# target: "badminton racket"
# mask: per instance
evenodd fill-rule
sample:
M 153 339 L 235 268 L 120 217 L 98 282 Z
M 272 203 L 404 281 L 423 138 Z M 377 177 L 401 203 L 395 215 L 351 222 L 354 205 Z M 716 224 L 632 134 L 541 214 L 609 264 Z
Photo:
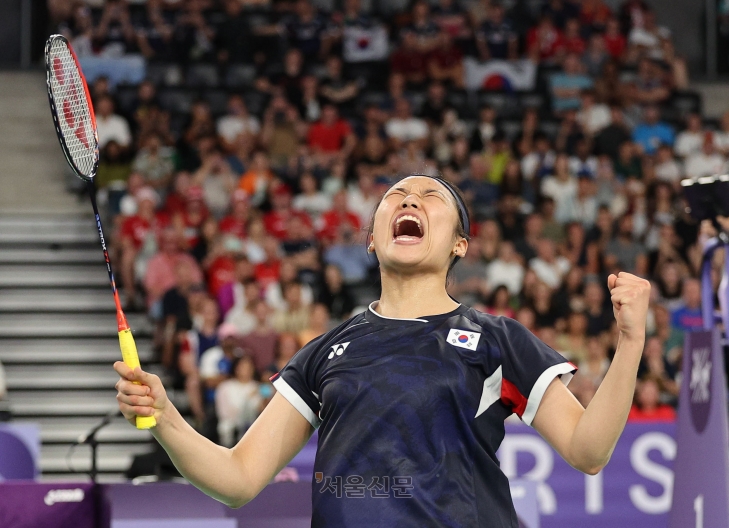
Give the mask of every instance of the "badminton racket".
M 67 39 L 61 35 L 52 35 L 47 40 L 45 50 L 48 96 L 56 132 L 65 158 L 76 175 L 85 181 L 92 205 L 116 308 L 119 341 L 123 361 L 132 369 L 140 365 L 135 342 L 120 303 L 96 201 L 94 181 L 99 161 L 99 152 L 95 116 L 87 85 L 76 56 Z M 148 429 L 156 425 L 155 417 L 137 416 L 136 425 L 138 429 Z

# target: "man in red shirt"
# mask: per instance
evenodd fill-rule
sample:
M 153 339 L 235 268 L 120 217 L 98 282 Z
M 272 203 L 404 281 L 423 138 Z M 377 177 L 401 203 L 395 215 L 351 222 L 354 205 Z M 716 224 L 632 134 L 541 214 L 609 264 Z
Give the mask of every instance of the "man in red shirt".
M 564 43 L 562 34 L 554 24 L 552 18 L 548 15 L 544 15 L 540 20 L 538 25 L 529 30 L 527 37 L 527 49 L 530 56 L 535 62 L 548 62 L 555 63 L 559 61 L 564 53 Z
M 280 272 L 280 264 L 281 250 L 279 240 L 270 236 L 264 240 L 264 249 L 266 256 L 266 260 L 256 265 L 254 269 L 254 277 L 263 292 L 271 284 L 279 280 Z
M 428 54 L 420 49 L 418 45 L 417 35 L 413 32 L 408 31 L 404 33 L 401 46 L 392 53 L 390 59 L 391 72 L 402 74 L 409 85 L 420 85 L 425 82 L 428 68 L 427 63 Z
M 236 189 L 232 196 L 231 213 L 223 218 L 219 224 L 219 231 L 224 234 L 229 234 L 237 237 L 242 240 L 246 235 L 246 227 L 249 217 L 249 197 L 247 192 L 241 189 Z
M 157 237 L 161 231 L 169 223 L 165 213 L 156 213 L 155 210 L 159 202 L 159 195 L 150 187 L 144 187 L 137 192 L 136 197 L 138 208 L 136 215 L 125 218 L 121 226 L 120 235 L 121 241 L 120 268 L 123 285 L 122 298 L 126 305 L 134 300 L 135 280 L 134 272 L 135 262 L 148 237 Z
M 272 207 L 272 210 L 264 215 L 263 221 L 267 232 L 275 237 L 279 240 L 284 240 L 287 235 L 288 222 L 291 217 L 295 217 L 309 226 L 311 226 L 311 220 L 307 214 L 301 211 L 294 210 L 291 206 L 291 190 L 285 185 L 278 185 L 272 190 L 270 198 Z
M 356 139 L 349 124 L 344 120 L 340 118 L 337 107 L 332 104 L 327 104 L 322 107 L 321 119 L 312 125 L 309 129 L 307 143 L 318 160 L 319 164 L 327 167 L 337 160 L 348 158 L 356 144 Z
M 184 240 L 187 248 L 192 248 L 197 244 L 200 234 L 200 227 L 210 214 L 204 201 L 204 196 L 203 189 L 198 186 L 192 186 L 187 190 L 185 208 L 174 216 L 173 223 L 184 235 Z
M 333 196 L 332 203 L 332 209 L 322 216 L 322 226 L 319 232 L 319 236 L 325 242 L 330 243 L 334 241 L 341 227 L 348 226 L 353 231 L 358 231 L 361 227 L 360 221 L 359 217 L 348 209 L 347 198 L 347 190 L 341 190 Z

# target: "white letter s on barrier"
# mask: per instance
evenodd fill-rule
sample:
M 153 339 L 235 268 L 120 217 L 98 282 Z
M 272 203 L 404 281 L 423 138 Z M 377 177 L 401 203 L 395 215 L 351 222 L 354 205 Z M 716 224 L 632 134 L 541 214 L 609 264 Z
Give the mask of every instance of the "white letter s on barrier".
M 668 512 L 671 506 L 674 475 L 672 470 L 660 464 L 655 463 L 648 458 L 648 453 L 652 450 L 658 450 L 665 459 L 674 461 L 676 454 L 676 441 L 665 433 L 653 432 L 642 435 L 633 443 L 630 453 L 631 464 L 636 473 L 663 486 L 663 493 L 658 496 L 653 496 L 648 493 L 644 485 L 636 484 L 630 487 L 629 494 L 632 502 L 637 509 L 648 514 L 660 514 Z

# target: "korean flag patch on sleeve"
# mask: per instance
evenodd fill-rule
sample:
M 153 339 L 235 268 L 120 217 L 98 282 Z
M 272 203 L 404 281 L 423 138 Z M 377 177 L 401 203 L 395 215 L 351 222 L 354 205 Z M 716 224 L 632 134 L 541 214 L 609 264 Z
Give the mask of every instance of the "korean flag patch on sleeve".
M 457 329 L 451 329 L 448 334 L 447 341 L 451 345 L 471 350 L 475 350 L 478 344 L 481 334 L 477 332 L 475 332 Z

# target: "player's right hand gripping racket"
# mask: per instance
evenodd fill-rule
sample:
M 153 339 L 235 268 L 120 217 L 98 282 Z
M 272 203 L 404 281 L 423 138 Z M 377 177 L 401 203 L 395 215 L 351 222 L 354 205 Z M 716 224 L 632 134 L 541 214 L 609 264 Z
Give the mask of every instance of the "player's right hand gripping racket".
M 53 35 L 48 38 L 45 49 L 48 93 L 51 111 L 57 135 L 67 161 L 77 176 L 86 182 L 93 209 L 116 307 L 119 340 L 123 361 L 132 369 L 140 365 L 136 346 L 121 306 L 106 245 L 96 201 L 94 182 L 99 160 L 99 151 L 95 117 L 87 85 L 75 54 L 66 38 L 60 35 Z M 156 425 L 156 418 L 137 416 L 135 425 L 140 429 L 148 429 Z

